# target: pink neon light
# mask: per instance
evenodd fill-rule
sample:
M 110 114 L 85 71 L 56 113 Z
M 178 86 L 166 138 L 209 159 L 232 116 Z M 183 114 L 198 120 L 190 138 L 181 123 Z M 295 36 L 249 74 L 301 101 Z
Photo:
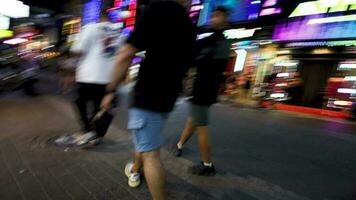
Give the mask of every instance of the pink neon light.
M 266 0 L 263 5 L 262 7 L 268 7 L 276 5 L 278 0 Z
M 282 12 L 282 9 L 280 8 L 268 8 L 261 10 L 260 15 L 260 16 L 264 16 L 278 14 Z

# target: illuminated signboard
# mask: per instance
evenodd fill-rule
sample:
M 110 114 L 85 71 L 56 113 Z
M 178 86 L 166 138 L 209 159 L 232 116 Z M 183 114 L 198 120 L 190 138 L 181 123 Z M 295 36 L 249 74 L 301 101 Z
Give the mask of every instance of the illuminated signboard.
M 356 21 L 340 21 L 340 18 L 326 18 L 322 15 L 315 15 L 313 16 L 307 16 L 302 19 L 294 20 L 276 25 L 273 36 L 273 39 L 279 41 L 307 40 L 322 39 L 337 39 L 356 38 Z M 329 21 L 331 23 L 326 23 Z
M 277 4 L 277 0 L 267 0 L 263 3 L 262 7 L 268 7 L 275 6 Z
M 356 19 L 356 15 L 346 15 L 348 16 L 343 16 L 329 17 L 314 19 L 311 20 L 307 23 L 310 24 L 318 24 L 333 23 L 338 22 L 351 21 L 355 21 Z
M 282 7 L 281 9 L 278 5 L 279 0 L 265 0 L 262 5 L 262 9 L 259 15 L 260 16 L 265 16 L 274 15 L 282 13 Z
M 235 22 L 251 20 L 255 20 L 258 18 L 260 10 L 261 5 L 261 1 L 259 0 L 206 0 L 203 5 L 203 9 L 201 10 L 199 18 L 198 25 L 201 26 L 207 25 L 211 14 L 215 8 L 219 6 L 223 6 L 227 8 L 231 11 L 230 16 L 230 22 Z
M 189 13 L 189 15 L 191 19 L 194 22 L 192 23 L 197 23 L 199 19 L 200 13 L 200 11 L 204 8 L 203 3 L 198 0 L 196 0 L 191 3 L 195 3 L 191 6 Z
M 350 5 L 350 10 L 356 10 L 356 0 L 329 0 L 331 1 L 324 0 L 320 0 L 318 1 L 314 1 L 306 2 L 299 4 L 289 17 L 305 16 L 312 15 L 329 13 L 347 11 Z
M 268 8 L 261 10 L 260 15 L 261 16 L 265 16 L 270 15 L 279 14 L 283 11 L 282 10 L 281 8 Z
M 20 18 L 29 17 L 30 13 L 30 9 L 28 5 L 23 4 L 23 2 L 16 0 L 1 0 L 0 13 L 2 15 L 7 16 L 13 18 Z
M 0 30 L 4 30 L 9 29 L 10 21 L 11 20 L 7 17 L 0 15 Z
M 223 32 L 225 33 L 223 33 L 226 39 L 236 39 L 252 37 L 254 34 L 256 30 L 261 30 L 261 28 L 247 29 L 243 28 L 241 29 L 230 29 Z
M 101 0 L 90 0 L 90 1 L 84 4 L 83 9 L 83 25 L 90 23 L 95 23 L 99 21 L 101 9 L 100 10 L 101 4 Z
M 13 36 L 13 31 L 7 30 L 0 30 L 0 39 L 4 38 L 8 38 Z
M 260 30 L 263 28 L 257 28 L 249 29 L 241 28 L 239 29 L 229 29 L 224 31 L 223 33 L 226 39 L 238 39 L 252 37 L 254 34 L 256 30 Z M 214 33 L 211 32 L 207 32 L 209 33 L 205 33 L 199 34 L 197 36 L 197 40 L 199 40 L 210 36 Z
M 137 1 L 135 0 L 115 0 L 114 5 L 114 7 L 106 11 L 108 12 L 110 17 L 113 21 L 118 22 L 124 23 L 124 29 L 130 31 L 134 29 L 134 26 L 136 22 L 136 17 Z

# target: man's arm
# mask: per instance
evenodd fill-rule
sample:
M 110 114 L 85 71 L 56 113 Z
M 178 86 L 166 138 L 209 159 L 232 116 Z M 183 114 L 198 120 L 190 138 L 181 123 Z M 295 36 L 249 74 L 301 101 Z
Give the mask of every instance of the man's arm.
M 117 60 L 115 65 L 111 82 L 108 84 L 107 89 L 107 94 L 104 98 L 101 104 L 101 108 L 104 110 L 108 110 L 112 101 L 114 97 L 114 94 L 118 85 L 124 81 L 128 70 L 135 55 L 135 54 L 138 50 L 133 45 L 129 44 L 125 44 L 119 51 L 118 55 L 116 60 Z

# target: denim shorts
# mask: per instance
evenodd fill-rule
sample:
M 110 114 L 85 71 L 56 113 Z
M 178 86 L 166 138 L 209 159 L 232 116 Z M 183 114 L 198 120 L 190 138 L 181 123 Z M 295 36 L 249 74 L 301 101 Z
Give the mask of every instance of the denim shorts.
M 155 112 L 137 108 L 133 108 L 129 110 L 129 114 L 128 129 L 132 131 L 133 135 L 133 141 L 135 148 L 135 152 L 147 152 L 152 151 L 161 147 L 164 143 L 164 138 L 162 134 L 162 130 L 165 122 L 166 122 L 168 115 L 167 113 Z

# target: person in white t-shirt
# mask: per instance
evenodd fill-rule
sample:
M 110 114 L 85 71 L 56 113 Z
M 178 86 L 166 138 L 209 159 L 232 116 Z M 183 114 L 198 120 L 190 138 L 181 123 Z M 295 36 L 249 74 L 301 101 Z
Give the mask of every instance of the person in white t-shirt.
M 99 23 L 90 24 L 83 26 L 81 32 L 71 48 L 71 53 L 79 57 L 79 62 L 76 71 L 75 80 L 78 88 L 77 93 L 78 96 L 75 102 L 79 112 L 80 116 L 81 127 L 83 135 L 79 136 L 76 141 L 77 145 L 83 145 L 89 143 L 99 143 L 104 135 L 95 133 L 90 126 L 90 119 L 94 117 L 94 115 L 100 111 L 100 104 L 106 93 L 106 85 L 110 82 L 114 64 L 114 57 L 120 46 L 124 43 L 125 37 L 120 35 L 118 31 L 113 29 L 113 24 L 108 19 L 107 15 L 103 12 Z M 88 105 L 93 107 L 88 109 Z M 90 113 L 87 111 L 93 111 Z

